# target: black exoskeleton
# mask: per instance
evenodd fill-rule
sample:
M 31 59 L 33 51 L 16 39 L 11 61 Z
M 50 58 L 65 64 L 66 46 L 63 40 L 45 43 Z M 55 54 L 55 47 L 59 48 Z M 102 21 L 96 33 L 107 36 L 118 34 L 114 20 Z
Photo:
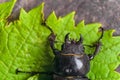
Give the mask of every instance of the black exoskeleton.
M 79 41 L 71 40 L 69 40 L 68 35 L 69 37 L 69 32 L 65 37 L 65 39 L 63 44 L 61 48 L 61 50 L 59 50 L 54 47 L 55 39 L 56 35 L 55 37 L 54 33 L 51 33 L 50 38 L 49 36 L 50 45 L 52 49 L 55 56 L 54 63 L 54 71 L 52 72 L 56 73 L 54 75 L 54 80 L 89 80 L 86 76 L 86 75 L 89 71 L 90 67 L 90 60 L 92 60 L 98 52 L 101 45 L 100 40 L 103 36 L 103 28 L 101 28 L 102 32 L 101 36 L 100 37 L 97 42 L 93 43 L 95 44 L 89 47 L 95 47 L 95 50 L 93 54 L 88 54 L 90 55 L 85 54 L 83 42 L 83 39 L 81 35 L 80 34 L 80 38 Z
M 92 46 L 88 45 L 88 46 L 93 47 L 95 47 L 95 50 L 93 54 L 89 54 L 87 55 L 84 50 L 83 39 L 81 35 L 80 34 L 80 39 L 77 41 L 73 40 L 69 40 L 69 32 L 65 37 L 64 42 L 61 47 L 61 50 L 56 49 L 54 45 L 56 36 L 53 32 L 50 34 L 49 39 L 51 49 L 52 49 L 55 56 L 53 64 L 54 68 L 54 71 L 52 72 L 33 72 L 35 71 L 31 72 L 21 71 L 17 69 L 16 72 L 17 73 L 21 72 L 22 73 L 29 73 L 36 74 L 36 73 L 40 74 L 44 74 L 53 75 L 53 80 L 91 80 L 87 78 L 86 75 L 89 71 L 90 67 L 90 60 L 92 60 L 98 52 L 100 48 L 101 44 L 100 40 L 102 39 L 104 31 L 103 32 L 103 28 L 101 28 L 101 30 L 102 32 L 100 37 L 99 38 Z

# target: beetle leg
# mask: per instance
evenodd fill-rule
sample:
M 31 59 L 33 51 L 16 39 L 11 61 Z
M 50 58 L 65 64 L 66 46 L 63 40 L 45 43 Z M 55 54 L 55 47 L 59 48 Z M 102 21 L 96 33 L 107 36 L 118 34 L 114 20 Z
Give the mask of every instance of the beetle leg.
M 41 24 L 44 25 L 51 31 L 51 33 L 48 38 L 49 39 L 50 47 L 52 48 L 53 52 L 55 55 L 59 53 L 59 50 L 54 47 L 55 40 L 56 36 L 51 28 L 44 22 Z
M 42 21 L 42 25 L 43 25 L 47 28 L 53 33 L 53 30 L 45 23 L 46 19 L 43 23 Z
M 51 47 L 53 51 L 53 52 L 55 55 L 59 54 L 60 51 L 57 49 L 56 49 L 54 45 L 56 36 L 54 33 L 51 33 L 49 37 L 50 48 Z
M 33 71 L 22 71 L 18 69 L 16 69 L 16 74 L 23 73 L 30 74 L 34 74 L 32 75 L 37 74 L 42 74 L 51 75 L 55 75 L 62 76 L 60 74 L 53 72 L 45 72 Z
M 101 27 L 100 26 L 101 32 L 102 32 L 100 38 L 99 36 L 98 43 L 102 38 L 104 33 L 104 29 Z
M 101 43 L 99 42 L 97 42 L 95 48 L 95 50 L 93 54 L 88 54 L 90 60 L 92 60 L 99 51 L 100 49 Z
M 33 75 L 38 74 L 42 75 L 51 76 L 49 77 L 50 79 L 51 80 L 53 79 L 53 75 L 57 73 L 51 72 L 45 72 L 33 71 L 22 71 L 18 69 L 16 69 L 16 74 L 23 73 L 24 74 L 28 74 Z
M 92 46 L 90 47 L 95 47 L 95 50 L 93 54 L 90 54 L 88 55 L 90 60 L 92 60 L 99 51 L 100 49 L 101 44 L 100 40 L 102 39 L 104 31 L 103 28 L 100 28 L 102 32 L 101 35 L 95 44 Z
M 43 72 L 31 71 L 22 71 L 18 69 L 16 69 L 16 74 L 21 73 L 34 74 L 42 74 L 53 75 L 55 73 L 53 72 Z

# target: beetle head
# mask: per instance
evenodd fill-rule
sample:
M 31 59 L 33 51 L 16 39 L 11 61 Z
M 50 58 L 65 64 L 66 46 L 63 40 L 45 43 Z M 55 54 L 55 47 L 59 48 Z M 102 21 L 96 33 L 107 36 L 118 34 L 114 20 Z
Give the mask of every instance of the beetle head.
M 63 41 L 65 41 L 63 45 L 62 46 L 62 51 L 67 54 L 68 53 L 73 53 L 77 54 L 84 53 L 84 48 L 82 44 L 83 40 L 81 35 L 80 34 L 80 39 L 78 41 L 74 40 L 69 40 L 69 33 L 65 36 L 65 40 Z

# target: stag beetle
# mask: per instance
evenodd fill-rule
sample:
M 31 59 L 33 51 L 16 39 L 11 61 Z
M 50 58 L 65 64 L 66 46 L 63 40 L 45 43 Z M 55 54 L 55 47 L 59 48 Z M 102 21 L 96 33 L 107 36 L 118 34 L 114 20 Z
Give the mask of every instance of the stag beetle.
M 93 54 L 85 54 L 83 42 L 83 39 L 81 35 L 80 34 L 80 39 L 77 41 L 73 40 L 69 40 L 69 32 L 65 37 L 64 42 L 61 47 L 61 50 L 56 49 L 54 45 L 56 36 L 53 32 L 50 34 L 49 39 L 50 46 L 55 56 L 53 64 L 54 66 L 54 71 L 52 72 L 31 72 L 19 71 L 17 68 L 16 72 L 19 73 L 17 72 L 30 73 L 35 73 L 53 75 L 53 80 L 91 80 L 87 78 L 86 75 L 89 71 L 90 67 L 90 62 L 95 56 L 98 52 L 100 48 L 101 44 L 100 40 L 102 39 L 103 35 L 103 28 L 101 28 L 102 33 L 101 34 L 101 35 L 97 41 L 91 46 L 89 47 L 95 47 L 95 50 Z
M 100 48 L 101 45 L 100 40 L 103 36 L 103 28 L 101 28 L 102 32 L 102 33 L 98 40 L 97 40 L 92 47 L 95 47 L 95 50 L 93 54 L 88 54 L 90 55 L 85 54 L 83 42 L 83 39 L 81 35 L 80 36 L 80 37 L 79 41 L 71 40 L 69 40 L 69 32 L 65 37 L 65 39 L 63 45 L 62 43 L 61 51 L 55 48 L 54 45 L 55 41 L 55 37 L 54 33 L 51 33 L 50 38 L 49 36 L 50 45 L 52 49 L 55 56 L 54 61 L 54 72 L 55 74 L 54 79 L 57 80 L 89 80 L 86 76 L 86 75 L 89 71 L 90 67 L 90 60 L 92 60 L 98 52 Z

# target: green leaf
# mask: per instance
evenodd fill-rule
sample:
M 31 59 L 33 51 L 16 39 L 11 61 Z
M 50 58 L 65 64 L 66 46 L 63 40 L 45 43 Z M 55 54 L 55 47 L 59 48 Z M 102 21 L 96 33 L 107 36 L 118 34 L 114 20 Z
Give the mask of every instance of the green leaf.
M 11 1 L 3 3 L 4 4 L 0 4 L 0 20 L 3 19 L 7 18 L 11 13 L 13 8 L 16 1 L 17 0 L 11 0 Z
M 38 75 L 35 75 L 31 77 L 26 80 L 38 80 Z
M 19 69 L 23 71 L 40 71 L 51 70 L 49 69 L 51 68 L 47 69 L 48 64 L 50 66 L 52 61 L 53 55 L 52 57 L 49 49 L 51 48 L 48 45 L 47 40 L 48 36 L 50 33 L 50 31 L 44 26 L 40 24 L 42 24 L 43 14 L 43 8 L 44 4 L 41 5 L 27 13 L 22 9 L 21 11 L 19 20 L 9 24 L 10 25 L 6 25 L 5 20 L 5 19 L 0 22 L 0 46 L 0 80 L 27 80 L 25 79 L 29 78 L 30 74 L 16 74 L 16 69 Z
M 54 56 L 49 45 L 48 41 L 48 37 L 50 34 L 50 30 L 45 27 L 42 23 L 44 19 L 43 9 L 44 3 L 39 6 L 33 9 L 27 13 L 24 9 L 21 9 L 19 20 L 12 22 L 7 25 L 6 19 L 10 14 L 15 3 L 15 0 L 11 0 L 11 2 L 0 4 L 0 13 L 1 17 L 0 24 L 0 71 L 0 80 L 50 80 L 52 76 L 44 75 L 40 74 L 32 75 L 26 73 L 22 73 L 16 74 L 16 69 L 23 71 L 29 72 L 33 71 L 40 72 L 44 71 L 48 72 L 52 70 L 52 68 Z M 119 49 L 120 45 L 120 36 L 112 36 L 113 32 L 113 30 L 108 30 L 106 31 L 105 31 L 104 35 L 101 41 L 102 45 L 100 50 L 99 52 L 91 62 L 90 66 L 90 70 L 88 74 L 86 75 L 92 80 L 120 80 L 120 73 L 116 72 L 115 70 L 120 64 L 120 53 Z M 56 41 L 59 42 L 55 44 L 57 48 L 61 49 L 61 45 L 64 41 L 64 38 L 67 33 L 70 33 L 70 38 L 73 39 L 77 39 L 77 41 L 80 37 L 80 34 L 82 34 L 83 38 L 84 39 L 83 44 L 92 45 L 100 37 L 101 33 L 99 30 L 99 27 L 102 26 L 100 23 L 96 23 L 86 24 L 82 21 L 75 26 L 75 23 L 74 18 L 75 12 L 73 12 L 69 14 L 64 17 L 61 17 L 57 18 L 54 12 L 47 18 L 46 23 L 54 32 L 57 36 Z M 85 53 L 88 54 L 92 54 L 94 49 L 94 48 L 85 47 Z
M 120 55 L 119 57 L 120 52 L 119 47 L 120 49 L 120 36 L 112 36 L 113 30 L 108 30 L 104 32 L 104 35 L 101 41 L 102 45 L 99 53 L 95 56 L 94 60 L 91 61 L 90 68 L 91 66 L 90 71 L 87 75 L 91 80 L 120 80 L 120 73 L 116 72 L 115 70 L 120 64 Z M 56 41 L 58 41 L 58 43 L 56 43 L 56 48 L 59 48 L 60 50 L 61 42 L 64 42 L 64 38 L 67 33 L 70 33 L 70 38 L 79 40 L 79 34 L 82 34 L 83 38 L 84 39 L 83 44 L 91 45 L 95 42 L 96 42 L 99 37 L 100 37 L 101 33 L 100 31 L 99 33 L 99 27 L 103 26 L 99 23 L 84 24 L 84 21 L 82 21 L 76 26 L 75 27 L 74 18 L 74 12 L 73 12 L 62 18 L 57 19 L 55 13 L 53 13 L 48 17 L 46 22 L 57 36 Z M 93 53 L 93 49 L 86 47 L 85 46 L 86 54 L 90 53 L 91 54 Z M 55 22 L 52 22 L 52 18 L 53 20 Z

